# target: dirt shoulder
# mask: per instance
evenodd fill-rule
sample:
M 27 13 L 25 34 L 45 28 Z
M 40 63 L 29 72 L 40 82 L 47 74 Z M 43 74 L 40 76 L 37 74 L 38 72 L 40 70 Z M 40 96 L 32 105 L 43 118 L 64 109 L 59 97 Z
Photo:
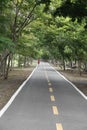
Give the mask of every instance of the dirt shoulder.
M 31 73 L 35 67 L 36 66 L 33 66 L 28 68 L 22 69 L 24 68 L 20 69 L 16 68 L 10 72 L 9 77 L 7 80 L 4 80 L 0 79 L 0 109 L 4 108 L 3 107 L 8 101 L 14 93 L 19 87 L 23 82 L 25 79 L 26 81 L 26 79 Z

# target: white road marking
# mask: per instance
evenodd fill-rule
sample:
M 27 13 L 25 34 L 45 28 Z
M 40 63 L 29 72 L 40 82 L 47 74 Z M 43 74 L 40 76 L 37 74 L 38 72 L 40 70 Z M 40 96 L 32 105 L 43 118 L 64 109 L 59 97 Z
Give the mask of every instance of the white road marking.
M 85 96 L 85 94 L 81 91 L 71 82 L 67 79 L 61 74 L 53 67 L 50 65 L 52 68 L 52 69 L 56 71 L 56 73 L 57 73 L 64 79 L 69 83 L 75 88 L 77 92 L 79 92 L 82 97 L 85 97 L 83 98 L 87 100 L 87 96 Z
M 12 103 L 16 97 L 22 89 L 27 82 L 31 77 L 37 68 L 37 65 L 36 67 L 30 75 L 23 83 L 13 95 L 7 103 L 0 111 L 0 119 L 2 116 Z

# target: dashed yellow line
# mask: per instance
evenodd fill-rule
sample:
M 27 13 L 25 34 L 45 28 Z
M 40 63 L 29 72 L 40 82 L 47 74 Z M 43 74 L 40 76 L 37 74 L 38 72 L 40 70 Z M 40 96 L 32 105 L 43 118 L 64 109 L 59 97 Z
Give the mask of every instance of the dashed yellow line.
M 53 92 L 53 88 L 49 88 L 49 92 Z
M 60 123 L 56 123 L 56 129 L 59 130 L 63 130 L 62 124 Z
M 47 72 L 45 70 L 45 75 L 48 82 L 49 87 L 51 84 L 48 77 Z
M 58 110 L 57 106 L 52 106 L 53 112 L 54 115 L 58 115 Z
M 58 110 L 57 106 L 52 106 L 53 112 L 54 115 L 58 115 L 59 113 L 58 114 Z M 62 124 L 60 123 L 56 123 L 56 130 L 63 130 Z M 50 86 L 52 86 L 51 82 L 50 82 L 46 71 L 45 70 L 45 75 L 48 82 L 49 87 Z M 55 99 L 54 95 L 51 95 L 50 97 L 51 101 L 55 101 Z M 53 92 L 53 88 L 51 87 L 49 88 L 49 92 L 53 93 L 51 92 Z
M 47 79 L 48 83 L 50 83 L 49 79 Z
M 48 85 L 51 86 L 52 85 L 49 81 Z
M 50 97 L 51 101 L 55 101 L 55 98 L 52 94 Z
M 46 71 L 45 70 L 45 75 L 47 80 L 48 80 L 48 76 Z

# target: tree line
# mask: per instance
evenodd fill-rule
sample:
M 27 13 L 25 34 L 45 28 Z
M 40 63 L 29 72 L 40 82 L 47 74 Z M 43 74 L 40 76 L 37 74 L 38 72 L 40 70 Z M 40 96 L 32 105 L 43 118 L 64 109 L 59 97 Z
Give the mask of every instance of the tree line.
M 83 70 L 87 71 L 87 19 L 86 15 L 87 9 L 87 3 L 82 0 L 64 0 L 66 1 L 58 0 L 0 0 L 0 75 L 4 77 L 4 79 L 7 79 L 9 70 L 11 69 L 12 65 L 12 61 L 14 58 L 18 59 L 18 64 L 20 67 L 22 63 L 25 66 L 29 65 L 32 60 L 32 58 L 40 58 L 40 57 L 46 60 L 50 60 L 57 63 L 59 60 L 62 65 L 65 71 L 66 67 L 66 63 L 69 63 L 70 67 L 76 66 L 76 63 L 78 63 L 78 69 L 81 74 L 82 69 Z
M 29 59 L 27 57 L 33 58 L 37 51 L 34 47 L 36 46 L 37 40 L 34 36 L 34 35 L 29 32 L 29 29 L 26 34 L 26 29 L 30 24 L 32 22 L 38 18 L 39 17 L 38 14 L 39 9 L 42 4 L 45 4 L 45 8 L 44 9 L 48 6 L 49 2 L 50 1 L 38 0 L 0 0 L 0 75 L 4 77 L 4 79 L 7 79 L 8 75 L 9 67 L 11 66 L 11 62 L 14 54 L 16 53 L 25 57 L 24 59 L 26 61 L 25 59 Z

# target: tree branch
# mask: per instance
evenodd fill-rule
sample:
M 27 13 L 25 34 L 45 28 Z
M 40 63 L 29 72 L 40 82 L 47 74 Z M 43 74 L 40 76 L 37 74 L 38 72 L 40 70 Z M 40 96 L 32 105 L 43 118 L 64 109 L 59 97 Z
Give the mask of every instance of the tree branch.
M 32 19 L 28 21 L 27 22 L 20 30 L 19 35 L 23 30 L 23 29 L 33 21 L 37 19 L 38 18 L 33 18 L 35 19 Z
M 37 4 L 35 4 L 31 11 L 24 20 L 16 32 L 18 33 L 21 32 L 21 28 L 23 31 L 22 27 L 23 29 L 31 18 L 32 16 L 32 12 L 33 14 L 35 7 L 36 9 Z

